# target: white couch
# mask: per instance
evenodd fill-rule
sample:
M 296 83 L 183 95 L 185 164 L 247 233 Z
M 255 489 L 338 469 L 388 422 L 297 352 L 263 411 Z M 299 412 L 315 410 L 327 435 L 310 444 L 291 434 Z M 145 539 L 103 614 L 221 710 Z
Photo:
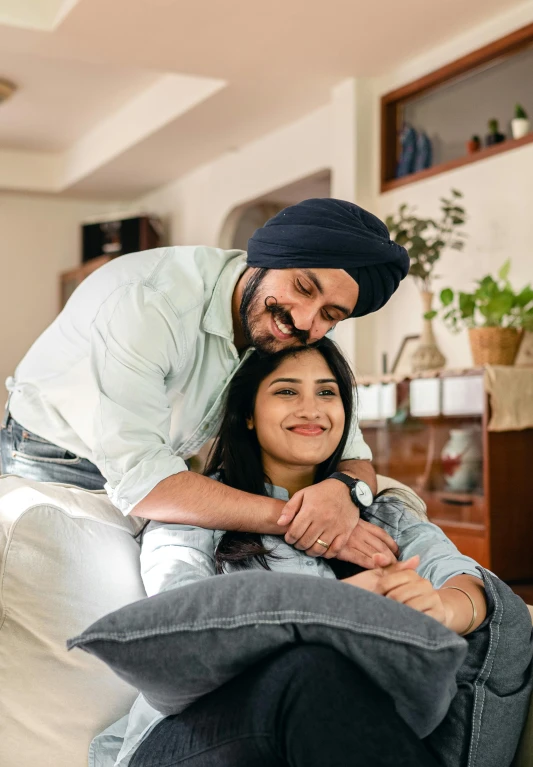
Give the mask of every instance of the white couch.
M 124 517 L 112 506 L 104 492 L 91 492 L 65 485 L 36 483 L 11 476 L 0 477 L 0 767 L 86 767 L 88 746 L 94 736 L 128 711 L 136 693 L 111 673 L 106 666 L 87 654 L 75 651 L 66 653 L 65 640 L 77 634 L 102 615 L 145 596 L 139 572 L 139 547 L 134 537 L 141 524 L 139 520 Z M 533 767 L 533 716 L 530 712 L 530 719 L 515 767 Z M 382 480 L 382 486 L 391 487 L 391 480 Z

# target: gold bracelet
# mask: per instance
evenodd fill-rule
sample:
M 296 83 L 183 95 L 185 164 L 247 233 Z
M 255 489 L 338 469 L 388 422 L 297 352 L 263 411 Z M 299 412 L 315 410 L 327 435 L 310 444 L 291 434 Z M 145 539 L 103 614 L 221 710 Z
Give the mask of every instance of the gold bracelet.
M 461 592 L 467 596 L 472 606 L 472 618 L 470 622 L 465 631 L 460 634 L 461 636 L 465 636 L 470 630 L 474 624 L 477 618 L 477 611 L 474 600 L 469 593 L 465 590 L 455 586 L 450 587 L 444 587 L 440 590 L 457 590 Z

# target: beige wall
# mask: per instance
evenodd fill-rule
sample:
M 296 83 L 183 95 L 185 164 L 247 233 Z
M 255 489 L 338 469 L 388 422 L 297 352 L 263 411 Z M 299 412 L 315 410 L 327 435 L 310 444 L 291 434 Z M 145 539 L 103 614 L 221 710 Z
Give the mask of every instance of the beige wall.
M 289 125 L 235 151 L 226 154 L 171 184 L 144 197 L 140 203 L 145 208 L 158 214 L 166 221 L 170 241 L 174 244 L 201 244 L 218 246 L 224 222 L 234 207 L 256 199 L 272 191 L 330 167 L 329 108 L 324 107 Z
M 71 200 L 34 195 L 0 194 L 0 271 L 2 287 L 0 305 L 0 403 L 5 399 L 4 379 L 13 373 L 15 366 L 35 339 L 56 316 L 59 299 L 59 272 L 77 266 L 81 259 L 80 223 L 84 218 L 105 213 L 117 204 Z

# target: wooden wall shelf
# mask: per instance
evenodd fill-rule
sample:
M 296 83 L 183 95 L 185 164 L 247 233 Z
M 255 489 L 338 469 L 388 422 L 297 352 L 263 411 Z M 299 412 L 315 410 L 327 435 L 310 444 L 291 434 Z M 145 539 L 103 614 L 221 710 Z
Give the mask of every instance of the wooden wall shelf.
M 448 86 L 454 82 L 471 75 L 482 68 L 510 58 L 533 46 L 533 23 L 491 43 L 383 96 L 381 102 L 381 192 L 383 193 L 460 167 L 487 159 L 498 154 L 512 150 L 533 142 L 533 133 L 517 140 L 509 139 L 499 144 L 485 148 L 473 154 L 460 157 L 396 179 L 396 170 L 399 152 L 399 131 L 403 122 L 403 110 L 406 105 L 422 96 Z
M 381 192 L 384 193 L 400 187 L 405 186 L 460 167 L 470 165 L 486 159 L 515 149 L 533 142 L 533 132 L 520 139 L 509 139 L 504 142 L 490 147 L 484 148 L 470 155 L 464 156 L 403 177 L 383 182 L 381 188 Z

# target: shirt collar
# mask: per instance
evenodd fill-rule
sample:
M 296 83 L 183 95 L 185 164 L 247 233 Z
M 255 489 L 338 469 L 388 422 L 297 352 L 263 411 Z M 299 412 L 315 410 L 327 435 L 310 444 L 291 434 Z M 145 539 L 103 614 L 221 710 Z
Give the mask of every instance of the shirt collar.
M 216 283 L 202 323 L 203 330 L 208 333 L 220 336 L 232 342 L 234 337 L 232 310 L 232 299 L 236 284 L 247 267 L 245 252 L 236 250 L 228 251 L 229 259 L 223 268 Z M 235 254 L 232 258 L 231 254 Z
M 287 490 L 279 486 L 276 486 L 269 483 L 265 483 L 265 489 L 268 495 L 273 498 L 281 500 L 288 501 L 289 499 L 289 494 Z

